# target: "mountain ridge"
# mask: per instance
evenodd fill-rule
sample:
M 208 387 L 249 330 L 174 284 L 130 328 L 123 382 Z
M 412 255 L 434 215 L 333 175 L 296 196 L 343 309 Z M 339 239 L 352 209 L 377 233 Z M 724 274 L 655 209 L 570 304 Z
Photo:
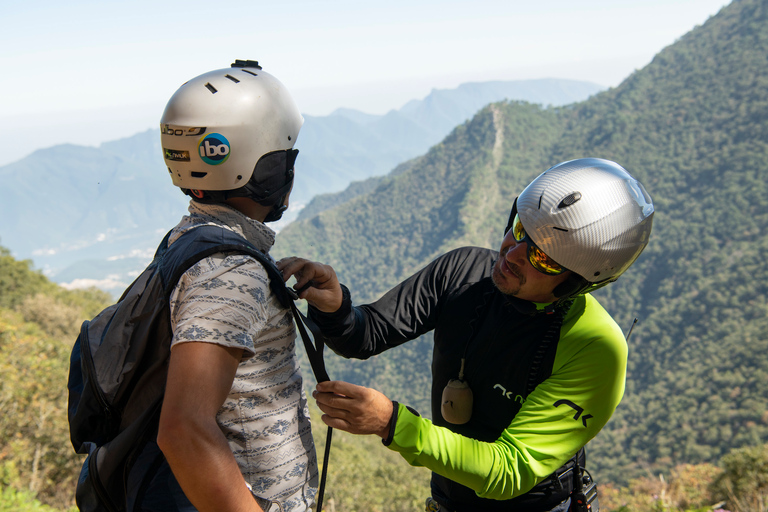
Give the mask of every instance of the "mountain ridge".
M 432 148 L 403 174 L 382 179 L 367 193 L 295 223 L 280 232 L 275 250 L 278 257 L 297 254 L 333 265 L 356 303 L 371 301 L 435 256 L 457 245 L 477 245 L 497 249 L 512 200 L 532 178 L 558 162 L 583 157 L 600 157 L 617 161 L 644 184 L 655 201 L 656 213 L 651 241 L 634 266 L 615 283 L 594 293 L 626 332 L 639 317 L 631 338 L 626 396 L 607 428 L 589 446 L 590 457 L 599 472 L 618 482 L 683 463 L 714 461 L 732 448 L 768 441 L 768 271 L 762 263 L 768 244 L 768 122 L 768 1 L 738 0 L 658 54 L 649 65 L 631 75 L 622 84 L 576 104 L 548 109 L 520 102 L 499 102 L 488 106 Z M 336 378 L 379 388 L 393 398 L 427 412 L 431 339 L 423 337 L 361 363 L 329 356 L 329 372 Z M 500 128 L 504 134 L 501 157 L 493 158 Z

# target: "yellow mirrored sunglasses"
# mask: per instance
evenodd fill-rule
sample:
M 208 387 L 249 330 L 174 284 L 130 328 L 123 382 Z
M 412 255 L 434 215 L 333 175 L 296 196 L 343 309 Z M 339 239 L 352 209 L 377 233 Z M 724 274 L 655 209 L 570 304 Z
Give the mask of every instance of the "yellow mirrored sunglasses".
M 516 213 L 511 229 L 515 240 L 519 243 L 525 242 L 528 248 L 527 251 L 528 260 L 535 269 L 540 272 L 549 275 L 559 275 L 568 269 L 557 263 L 543 252 L 533 241 L 527 234 L 518 215 Z

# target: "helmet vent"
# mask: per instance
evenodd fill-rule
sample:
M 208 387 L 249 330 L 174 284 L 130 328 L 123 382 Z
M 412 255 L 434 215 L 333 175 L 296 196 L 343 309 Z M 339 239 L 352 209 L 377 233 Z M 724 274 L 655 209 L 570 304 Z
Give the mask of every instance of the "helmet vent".
M 235 83 L 239 83 L 241 81 L 236 78 L 228 74 L 224 76 Z
M 209 83 L 206 83 L 205 87 L 213 94 L 214 94 L 218 91 L 217 90 L 214 86 Z
M 558 208 L 564 208 L 570 206 L 574 204 L 582 198 L 582 194 L 579 192 L 573 192 L 564 198 L 559 202 Z
M 205 177 L 208 173 L 206 172 L 192 171 L 191 173 L 191 177 L 196 178 L 201 178 Z
M 258 76 L 258 74 L 251 71 L 247 69 L 243 69 L 242 71 L 249 74 L 253 76 Z

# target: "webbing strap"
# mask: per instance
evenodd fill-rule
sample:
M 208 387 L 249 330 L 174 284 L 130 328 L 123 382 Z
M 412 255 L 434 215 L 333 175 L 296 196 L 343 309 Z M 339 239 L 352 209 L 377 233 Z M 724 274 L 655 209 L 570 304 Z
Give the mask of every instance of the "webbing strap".
M 559 339 L 560 331 L 565 317 L 573 302 L 571 299 L 560 306 L 553 313 L 549 313 L 554 317 L 551 322 L 539 343 L 529 370 L 525 394 L 526 398 L 538 385 L 541 381 L 542 363 L 547 352 L 554 342 Z
M 324 344 L 323 337 L 319 329 L 313 321 L 299 311 L 294 302 L 290 300 L 290 306 L 296 320 L 296 324 L 303 341 L 311 366 L 317 382 L 324 382 L 330 380 L 325 367 L 323 356 Z M 313 333 L 314 344 L 308 334 L 305 325 Z
M 291 299 L 290 306 L 296 320 L 296 324 L 303 341 L 313 372 L 318 383 L 330 380 L 325 367 L 323 356 L 324 343 L 322 334 L 314 322 L 300 312 Z M 333 428 L 328 426 L 320 481 L 317 494 L 316 509 L 319 512 L 323 510 L 322 506 L 325 487 L 327 478 L 327 474 L 332 437 Z M 306 329 L 305 324 L 313 334 L 315 342 L 312 343 Z M 294 300 L 298 298 L 292 290 L 286 287 L 289 293 Z

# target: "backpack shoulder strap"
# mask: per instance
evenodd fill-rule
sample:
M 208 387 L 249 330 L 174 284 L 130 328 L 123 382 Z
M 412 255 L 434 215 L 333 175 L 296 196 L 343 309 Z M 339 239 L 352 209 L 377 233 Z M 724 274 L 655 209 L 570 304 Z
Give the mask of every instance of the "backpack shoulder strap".
M 270 287 L 284 307 L 290 307 L 291 300 L 283 280 L 282 274 L 276 267 L 271 258 L 259 250 L 245 238 L 234 232 L 223 227 L 204 225 L 192 229 L 184 234 L 169 247 L 162 244 L 158 252 L 161 256 L 158 269 L 160 273 L 165 293 L 169 297 L 176 284 L 183 274 L 196 263 L 205 258 L 217 253 L 232 253 L 245 254 L 253 257 L 266 269 L 270 282 Z

